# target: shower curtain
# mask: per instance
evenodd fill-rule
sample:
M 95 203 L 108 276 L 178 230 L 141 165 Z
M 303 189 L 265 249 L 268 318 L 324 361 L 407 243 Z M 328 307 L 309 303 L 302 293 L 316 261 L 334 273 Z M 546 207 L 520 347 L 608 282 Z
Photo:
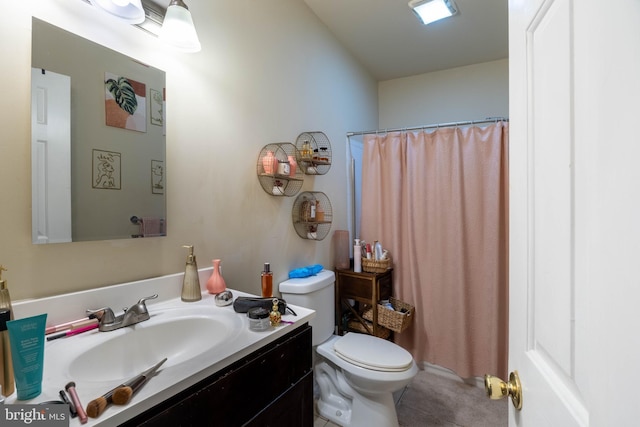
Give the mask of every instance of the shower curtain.
M 462 378 L 481 376 L 487 373 L 507 376 L 508 329 L 508 122 L 500 122 L 485 126 L 438 128 L 432 131 L 404 132 L 365 135 L 362 166 L 362 205 L 360 236 L 368 242 L 379 241 L 392 255 L 394 267 L 394 296 L 417 307 L 412 326 L 394 337 L 396 341 L 411 352 L 417 362 L 424 361 L 451 369 Z

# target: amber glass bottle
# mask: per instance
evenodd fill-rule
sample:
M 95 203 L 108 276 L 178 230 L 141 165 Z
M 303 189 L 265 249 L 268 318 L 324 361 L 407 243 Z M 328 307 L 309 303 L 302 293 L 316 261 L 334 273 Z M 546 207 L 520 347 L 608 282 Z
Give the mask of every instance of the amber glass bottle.
M 261 274 L 261 293 L 262 297 L 273 297 L 273 274 L 270 270 L 270 263 L 264 263 L 264 269 Z

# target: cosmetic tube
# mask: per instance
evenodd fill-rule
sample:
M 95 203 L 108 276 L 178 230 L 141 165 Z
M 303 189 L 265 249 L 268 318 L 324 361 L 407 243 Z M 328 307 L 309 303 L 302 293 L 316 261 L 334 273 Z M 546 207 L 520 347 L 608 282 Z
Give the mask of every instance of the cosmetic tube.
M 49 341 L 65 337 L 69 337 L 80 334 L 85 332 L 90 331 L 99 327 L 99 323 L 93 323 L 81 327 L 76 329 L 73 329 L 55 334 L 51 334 L 46 337 L 47 341 Z
M 0 388 L 0 398 L 3 396 L 9 396 L 14 392 L 15 388 L 14 375 L 11 356 L 9 339 L 6 322 L 10 320 L 10 311 L 6 309 L 0 309 Z
M 15 380 L 17 391 L 17 400 L 28 400 L 37 397 L 42 392 L 42 382 L 43 376 L 45 332 L 47 313 L 7 322 L 6 323 L 8 329 Z
M 49 327 L 46 328 L 45 333 L 46 335 L 58 332 L 66 331 L 71 329 L 75 329 L 91 324 L 99 322 L 93 313 L 91 316 L 65 323 Z

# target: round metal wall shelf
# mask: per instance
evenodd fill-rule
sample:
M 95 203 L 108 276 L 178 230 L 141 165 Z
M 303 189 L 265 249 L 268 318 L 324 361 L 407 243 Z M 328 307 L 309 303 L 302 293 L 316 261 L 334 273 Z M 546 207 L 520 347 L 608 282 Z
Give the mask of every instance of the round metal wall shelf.
M 299 135 L 296 141 L 296 147 L 298 156 L 297 161 L 299 166 L 306 175 L 324 175 L 329 171 L 332 161 L 332 154 L 330 141 L 323 132 L 304 132 Z
M 256 168 L 259 181 L 264 191 L 268 194 L 275 196 L 294 196 L 299 192 L 303 184 L 304 178 L 304 173 L 298 165 L 297 159 L 298 155 L 296 146 L 291 143 L 282 142 L 269 144 L 263 147 L 258 157 Z
M 292 219 L 294 227 L 298 235 L 302 238 L 312 240 L 323 240 L 330 231 L 332 222 L 332 207 L 329 199 L 324 192 L 309 192 L 305 191 L 298 195 L 292 207 Z

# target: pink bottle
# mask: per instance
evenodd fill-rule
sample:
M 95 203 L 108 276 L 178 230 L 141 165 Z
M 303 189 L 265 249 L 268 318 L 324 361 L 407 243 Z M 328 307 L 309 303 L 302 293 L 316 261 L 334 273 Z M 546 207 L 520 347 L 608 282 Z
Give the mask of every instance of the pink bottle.
M 276 171 L 277 164 L 277 160 L 273 152 L 272 151 L 268 151 L 266 155 L 262 158 L 262 163 L 264 171 L 267 174 L 274 174 Z
M 290 164 L 290 172 L 289 176 L 291 177 L 295 177 L 297 169 L 297 164 L 295 156 L 291 156 L 293 155 L 289 156 L 288 155 L 288 159 Z
M 213 271 L 211 276 L 207 281 L 206 285 L 207 289 L 210 294 L 217 294 L 223 292 L 226 288 L 226 284 L 224 279 L 221 274 L 220 269 L 220 259 L 212 259 L 213 267 Z

